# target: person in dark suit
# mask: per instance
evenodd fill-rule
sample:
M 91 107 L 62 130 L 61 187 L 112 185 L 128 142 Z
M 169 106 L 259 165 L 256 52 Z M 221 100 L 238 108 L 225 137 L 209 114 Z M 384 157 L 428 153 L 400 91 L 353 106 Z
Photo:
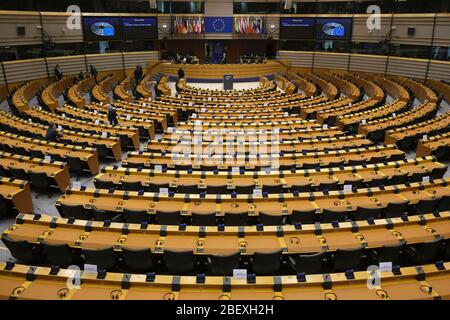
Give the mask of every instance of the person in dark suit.
M 184 71 L 181 67 L 178 71 L 178 75 L 179 79 L 181 79 L 185 77 Z
M 61 70 L 59 66 L 60 65 L 56 65 L 54 71 L 55 76 L 58 81 L 62 79 L 63 75 Z
M 108 106 L 108 113 L 107 115 L 109 124 L 113 126 L 116 126 L 118 124 L 117 113 L 113 106 L 112 107 L 109 103 Z
M 97 82 L 97 75 L 98 73 L 96 69 L 93 65 L 90 65 L 90 71 L 91 75 L 94 77 L 96 84 Z
M 59 140 L 60 136 L 60 135 L 57 130 L 56 125 L 53 123 L 51 123 L 47 129 L 45 139 L 50 142 L 56 142 Z

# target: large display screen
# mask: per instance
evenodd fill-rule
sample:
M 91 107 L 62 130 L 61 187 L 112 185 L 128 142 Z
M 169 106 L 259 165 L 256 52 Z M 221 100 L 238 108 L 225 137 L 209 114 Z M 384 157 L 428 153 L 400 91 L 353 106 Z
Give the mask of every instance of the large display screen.
M 244 34 L 259 34 L 264 33 L 264 18 L 259 16 L 236 16 L 238 17 L 234 17 L 234 29 L 235 33 Z
M 157 17 L 123 17 L 122 20 L 122 25 L 123 39 L 126 40 L 149 39 L 157 39 L 158 34 L 157 29 Z
M 100 41 L 117 40 L 121 40 L 121 29 L 120 18 L 110 17 L 83 17 L 83 25 L 84 41 Z
M 280 39 L 314 39 L 315 31 L 315 19 L 309 18 L 280 18 Z
M 350 40 L 352 33 L 352 19 L 348 18 L 320 18 L 316 20 L 316 39 L 335 40 Z

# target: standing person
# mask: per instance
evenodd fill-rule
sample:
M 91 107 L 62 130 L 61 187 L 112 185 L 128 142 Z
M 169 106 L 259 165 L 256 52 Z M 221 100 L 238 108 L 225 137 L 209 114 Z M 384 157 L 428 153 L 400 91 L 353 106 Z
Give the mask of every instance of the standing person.
M 227 53 L 223 52 L 222 59 L 222 64 L 226 64 L 226 54 Z
M 151 99 L 154 100 L 156 99 L 156 91 L 155 89 L 156 85 L 156 81 L 151 81 L 149 87 L 151 94 Z
M 178 71 L 178 75 L 179 79 L 181 79 L 185 77 L 184 71 L 181 67 Z
M 56 65 L 54 71 L 55 76 L 58 81 L 62 79 L 63 75 L 61 70 L 59 66 L 60 65 Z
M 107 115 L 109 124 L 113 126 L 116 126 L 118 123 L 117 115 L 116 111 L 112 105 L 108 104 L 108 113 Z
M 96 83 L 97 83 L 97 75 L 98 73 L 96 69 L 93 65 L 90 65 L 90 72 L 92 76 L 93 76 Z
M 50 142 L 56 142 L 59 140 L 60 136 L 60 135 L 57 130 L 56 125 L 53 123 L 51 123 L 47 129 L 45 137 L 46 140 Z
M 211 49 L 209 45 L 207 45 L 206 48 L 206 57 L 209 58 L 210 58 L 211 53 Z

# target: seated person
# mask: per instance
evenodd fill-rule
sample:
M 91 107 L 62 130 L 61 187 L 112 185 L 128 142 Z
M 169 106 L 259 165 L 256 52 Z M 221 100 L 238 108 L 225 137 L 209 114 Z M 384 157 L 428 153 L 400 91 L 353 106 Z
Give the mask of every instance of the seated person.
M 56 142 L 58 141 L 60 137 L 60 133 L 58 132 L 55 124 L 53 123 L 51 123 L 47 129 L 45 139 L 48 141 L 52 142 Z

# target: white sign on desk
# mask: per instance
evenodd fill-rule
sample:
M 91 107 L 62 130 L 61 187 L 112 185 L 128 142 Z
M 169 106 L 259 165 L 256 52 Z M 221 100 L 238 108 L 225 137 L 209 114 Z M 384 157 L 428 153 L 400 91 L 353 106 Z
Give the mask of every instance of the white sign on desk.
M 262 197 L 262 189 L 253 189 L 253 196 L 258 197 Z
M 366 119 L 362 119 L 362 124 L 365 125 L 366 123 Z
M 352 191 L 352 185 L 345 185 L 343 186 L 343 190 L 344 192 L 348 192 Z
M 62 126 L 59 125 L 57 128 L 58 131 L 62 131 L 63 130 Z
M 51 160 L 51 156 L 44 156 L 44 160 L 50 162 Z
M 89 264 L 84 264 L 84 269 L 83 273 L 88 274 L 96 274 L 97 272 L 97 265 Z
M 99 124 L 99 120 L 97 119 L 93 122 L 97 125 Z
M 379 266 L 380 268 L 380 272 L 392 272 L 392 262 L 380 262 Z
M 73 181 L 72 183 L 72 187 L 75 188 L 80 189 L 81 187 L 81 182 L 77 181 Z
M 233 278 L 236 279 L 247 279 L 247 270 L 245 269 L 233 269 Z
M 422 178 L 422 182 L 425 183 L 431 182 L 430 181 L 430 177 L 429 176 L 425 176 Z
M 107 138 L 107 134 L 109 133 L 106 132 L 102 132 L 101 137 L 103 138 Z
M 31 117 L 30 119 L 29 117 L 28 120 L 31 124 L 32 120 Z
M 128 113 L 126 116 L 126 120 L 130 120 L 131 118 L 131 117 Z
M 162 171 L 162 165 L 155 165 L 154 168 L 155 171 Z
M 173 127 L 168 127 L 167 130 L 167 132 L 172 133 L 174 129 Z
M 323 124 L 323 129 L 328 129 L 328 125 L 327 124 Z
M 99 113 L 97 112 L 99 111 L 95 110 L 93 111 L 94 115 L 97 115 Z
M 232 173 L 239 174 L 240 172 L 240 168 L 238 167 L 232 167 Z
M 139 113 L 142 114 L 144 113 L 144 110 L 143 109 L 139 109 Z
M 191 102 L 188 103 L 189 106 L 193 106 L 193 103 Z
M 62 118 L 65 118 L 65 114 L 63 113 L 61 114 Z
M 428 136 L 427 135 L 423 135 L 422 139 L 423 141 L 427 141 L 428 140 Z
M 197 114 L 195 113 L 193 113 L 191 117 L 193 118 L 197 118 Z
M 159 194 L 164 196 L 168 196 L 169 192 L 168 188 L 160 188 L 159 190 Z

